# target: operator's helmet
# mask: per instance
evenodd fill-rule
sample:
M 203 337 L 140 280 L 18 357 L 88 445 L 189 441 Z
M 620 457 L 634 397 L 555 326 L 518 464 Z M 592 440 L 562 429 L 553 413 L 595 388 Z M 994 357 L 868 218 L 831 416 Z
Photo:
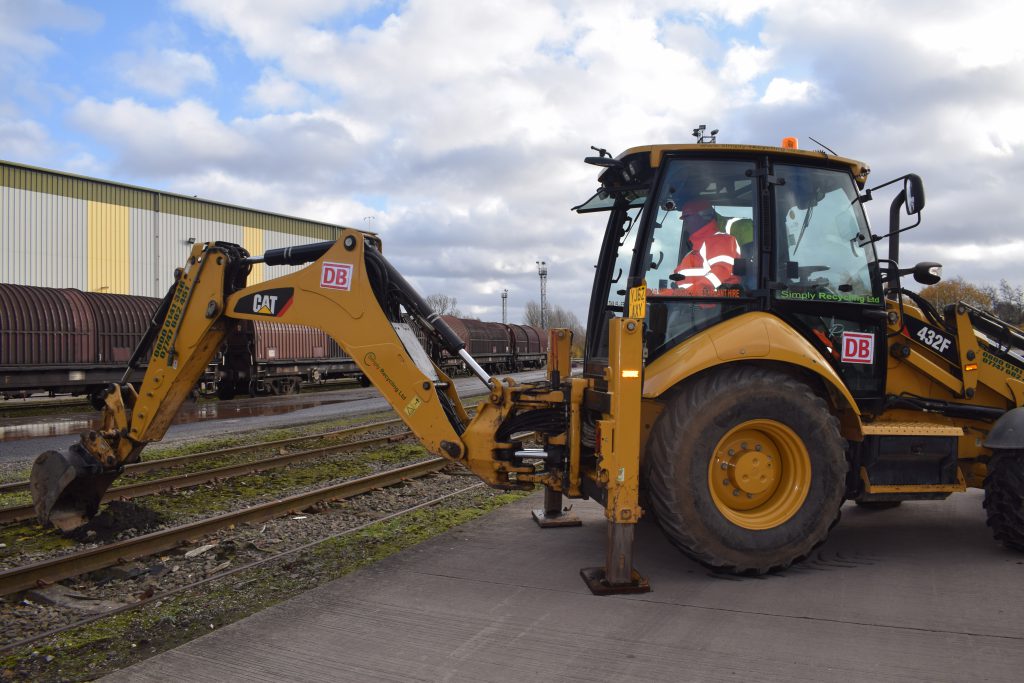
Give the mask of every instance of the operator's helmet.
M 689 225 L 697 227 L 702 226 L 713 218 L 715 214 L 713 206 L 707 199 L 699 198 L 685 202 L 680 209 L 682 220 Z

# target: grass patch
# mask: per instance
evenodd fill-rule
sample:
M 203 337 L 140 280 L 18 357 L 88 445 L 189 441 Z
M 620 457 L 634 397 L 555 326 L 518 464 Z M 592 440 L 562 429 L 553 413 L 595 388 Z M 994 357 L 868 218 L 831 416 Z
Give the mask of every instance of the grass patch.
M 429 456 L 422 446 L 411 444 L 396 444 L 385 450 L 362 451 L 312 463 L 302 463 L 287 467 L 230 479 L 168 494 L 148 497 L 144 506 L 161 514 L 170 520 L 195 514 L 219 513 L 237 508 L 239 500 L 253 505 L 266 500 L 282 498 L 299 489 L 311 486 L 323 486 L 331 482 L 367 476 L 375 471 L 374 463 L 389 465 L 415 462 Z
M 52 528 L 43 528 L 33 521 L 8 525 L 0 527 L 0 560 L 23 563 L 24 557 L 76 546 L 76 542 L 63 536 L 60 532 Z
M 8 483 L 28 480 L 31 473 L 31 464 L 25 464 L 25 466 L 14 469 L 11 469 L 1 474 L 0 475 L 0 483 Z
M 292 427 L 269 430 L 256 430 L 224 437 L 199 439 L 192 441 L 163 445 L 158 443 L 149 445 L 144 452 L 144 461 L 157 460 L 224 448 L 248 445 L 257 445 L 265 441 L 278 440 L 306 436 L 311 436 L 334 430 L 375 422 L 390 420 L 395 418 L 394 412 L 389 410 L 385 412 L 341 418 L 333 420 L 313 423 Z
M 0 507 L 11 507 L 25 505 L 31 503 L 31 493 L 26 489 L 8 493 L 0 494 Z

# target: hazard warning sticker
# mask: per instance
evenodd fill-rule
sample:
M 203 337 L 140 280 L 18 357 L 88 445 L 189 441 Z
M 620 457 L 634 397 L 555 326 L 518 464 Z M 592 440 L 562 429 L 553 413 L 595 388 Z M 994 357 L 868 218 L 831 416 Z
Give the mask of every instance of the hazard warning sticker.
M 842 337 L 842 350 L 841 361 L 844 363 L 871 364 L 874 359 L 874 355 L 875 335 L 870 333 L 843 332 Z
M 350 290 L 353 267 L 351 264 L 324 262 L 322 268 L 320 287 L 324 288 L 340 290 Z

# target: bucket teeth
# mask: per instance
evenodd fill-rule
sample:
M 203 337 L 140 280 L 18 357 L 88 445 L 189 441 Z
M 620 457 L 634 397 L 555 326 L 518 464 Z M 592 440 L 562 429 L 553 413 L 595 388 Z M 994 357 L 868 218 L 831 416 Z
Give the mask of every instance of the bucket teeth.
M 105 471 L 97 461 L 80 447 L 76 445 L 62 451 L 51 450 L 43 453 L 34 462 L 30 478 L 30 488 L 37 517 L 44 526 L 52 525 L 66 532 L 85 524 L 95 515 L 105 492 L 117 475 L 116 471 Z

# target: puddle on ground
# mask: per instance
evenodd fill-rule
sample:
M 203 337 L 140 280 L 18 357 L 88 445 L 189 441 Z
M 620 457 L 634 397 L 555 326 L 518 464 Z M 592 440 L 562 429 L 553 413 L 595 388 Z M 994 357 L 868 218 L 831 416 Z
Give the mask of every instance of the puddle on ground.
M 261 397 L 253 399 L 237 399 L 229 401 L 187 402 L 181 406 L 172 424 L 194 423 L 212 420 L 285 414 L 304 409 L 346 402 L 354 399 L 335 396 L 292 395 L 277 397 Z M 101 428 L 101 419 L 98 412 L 92 412 L 68 416 L 56 416 L 45 419 L 38 417 L 4 419 L 0 421 L 0 442 L 52 436 L 75 435 L 87 430 Z

